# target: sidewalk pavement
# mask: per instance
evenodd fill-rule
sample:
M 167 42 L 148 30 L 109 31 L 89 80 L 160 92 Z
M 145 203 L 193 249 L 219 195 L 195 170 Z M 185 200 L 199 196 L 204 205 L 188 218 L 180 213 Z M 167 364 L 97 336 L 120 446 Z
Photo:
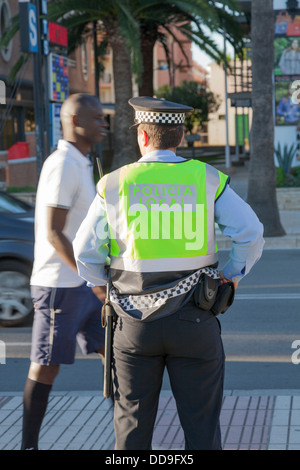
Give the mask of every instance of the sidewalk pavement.
M 268 390 L 245 391 L 227 390 L 224 394 L 223 405 L 221 415 L 221 427 L 223 446 L 223 450 L 300 450 L 300 391 Z M 49 404 L 40 434 L 40 450 L 113 450 L 114 446 L 113 414 L 110 400 L 104 399 L 101 391 L 97 392 L 54 392 L 50 395 Z M 161 393 L 153 440 L 153 450 L 184 450 L 184 438 L 182 429 L 179 422 L 174 399 L 170 391 L 163 391 Z M 22 393 L 3 393 L 0 397 L 0 450 L 19 450 L 21 439 L 22 409 Z
M 221 426 L 223 446 L 224 450 L 300 450 L 300 389 L 298 390 L 225 390 L 221 415 Z M 49 404 L 40 435 L 40 448 L 44 450 L 112 450 L 114 446 L 113 413 L 110 400 L 103 399 L 102 391 L 96 392 L 53 392 L 50 397 Z M 184 436 L 179 422 L 174 399 L 171 392 L 163 390 L 161 393 L 153 440 L 153 450 L 184 450 Z M 0 450 L 16 450 L 20 448 L 22 412 L 22 393 L 4 392 L 0 394 Z M 288 248 L 300 248 L 300 211 L 280 211 L 280 218 L 286 232 L 286 236 L 266 239 L 265 249 Z M 247 193 L 247 164 L 243 167 L 237 167 L 231 175 L 231 186 L 244 200 Z M 230 248 L 230 244 L 217 230 L 217 237 L 219 250 Z M 218 168 L 226 173 L 226 169 Z

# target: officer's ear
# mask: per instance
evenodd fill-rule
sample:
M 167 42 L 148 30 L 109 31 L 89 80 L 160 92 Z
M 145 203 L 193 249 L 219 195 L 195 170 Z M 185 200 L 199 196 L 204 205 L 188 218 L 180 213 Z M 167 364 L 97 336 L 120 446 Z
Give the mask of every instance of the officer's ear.
M 144 143 L 145 147 L 149 145 L 149 137 L 146 131 L 142 131 L 144 132 L 144 137 L 143 135 L 144 139 Z
M 184 138 L 185 134 L 184 129 L 183 130 L 181 140 L 179 145 L 177 146 L 180 147 Z
M 146 131 L 142 129 L 139 129 L 140 136 L 141 140 L 141 142 L 145 148 L 146 147 L 149 145 L 149 137 Z

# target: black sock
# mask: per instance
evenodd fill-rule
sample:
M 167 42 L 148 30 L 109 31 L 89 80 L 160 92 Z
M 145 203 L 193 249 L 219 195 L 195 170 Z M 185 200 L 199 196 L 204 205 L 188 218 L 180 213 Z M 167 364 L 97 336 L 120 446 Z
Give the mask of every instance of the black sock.
M 52 387 L 53 386 L 34 381 L 28 378 L 25 385 L 23 399 L 23 418 L 22 441 L 21 450 L 38 450 L 38 439 L 41 426 L 47 407 L 49 394 Z

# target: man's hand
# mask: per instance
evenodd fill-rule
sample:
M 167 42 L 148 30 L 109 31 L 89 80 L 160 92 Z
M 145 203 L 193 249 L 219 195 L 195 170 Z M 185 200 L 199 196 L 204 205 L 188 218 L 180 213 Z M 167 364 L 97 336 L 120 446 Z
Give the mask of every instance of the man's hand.
M 220 277 L 220 281 L 221 285 L 232 281 L 229 279 L 225 278 L 222 272 L 223 271 L 219 271 Z M 238 286 L 238 282 L 233 282 L 235 290 L 236 290 Z
M 92 287 L 93 292 L 99 300 L 103 303 L 105 302 L 106 296 L 106 286 L 94 286 L 96 287 Z

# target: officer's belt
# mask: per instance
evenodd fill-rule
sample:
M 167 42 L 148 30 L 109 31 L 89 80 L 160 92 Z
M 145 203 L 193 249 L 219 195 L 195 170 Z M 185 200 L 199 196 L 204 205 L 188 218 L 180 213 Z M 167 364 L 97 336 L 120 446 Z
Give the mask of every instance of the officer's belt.
M 110 294 L 110 300 L 115 303 L 116 303 L 126 312 L 133 310 L 138 310 L 150 308 L 157 308 L 163 306 L 168 300 L 177 296 L 187 294 L 193 287 L 197 285 L 202 274 L 213 280 L 217 280 L 220 279 L 219 271 L 214 268 L 206 267 L 198 270 L 181 280 L 175 285 L 169 288 L 147 294 L 139 295 L 134 295 L 120 294 L 116 288 L 112 287 Z

